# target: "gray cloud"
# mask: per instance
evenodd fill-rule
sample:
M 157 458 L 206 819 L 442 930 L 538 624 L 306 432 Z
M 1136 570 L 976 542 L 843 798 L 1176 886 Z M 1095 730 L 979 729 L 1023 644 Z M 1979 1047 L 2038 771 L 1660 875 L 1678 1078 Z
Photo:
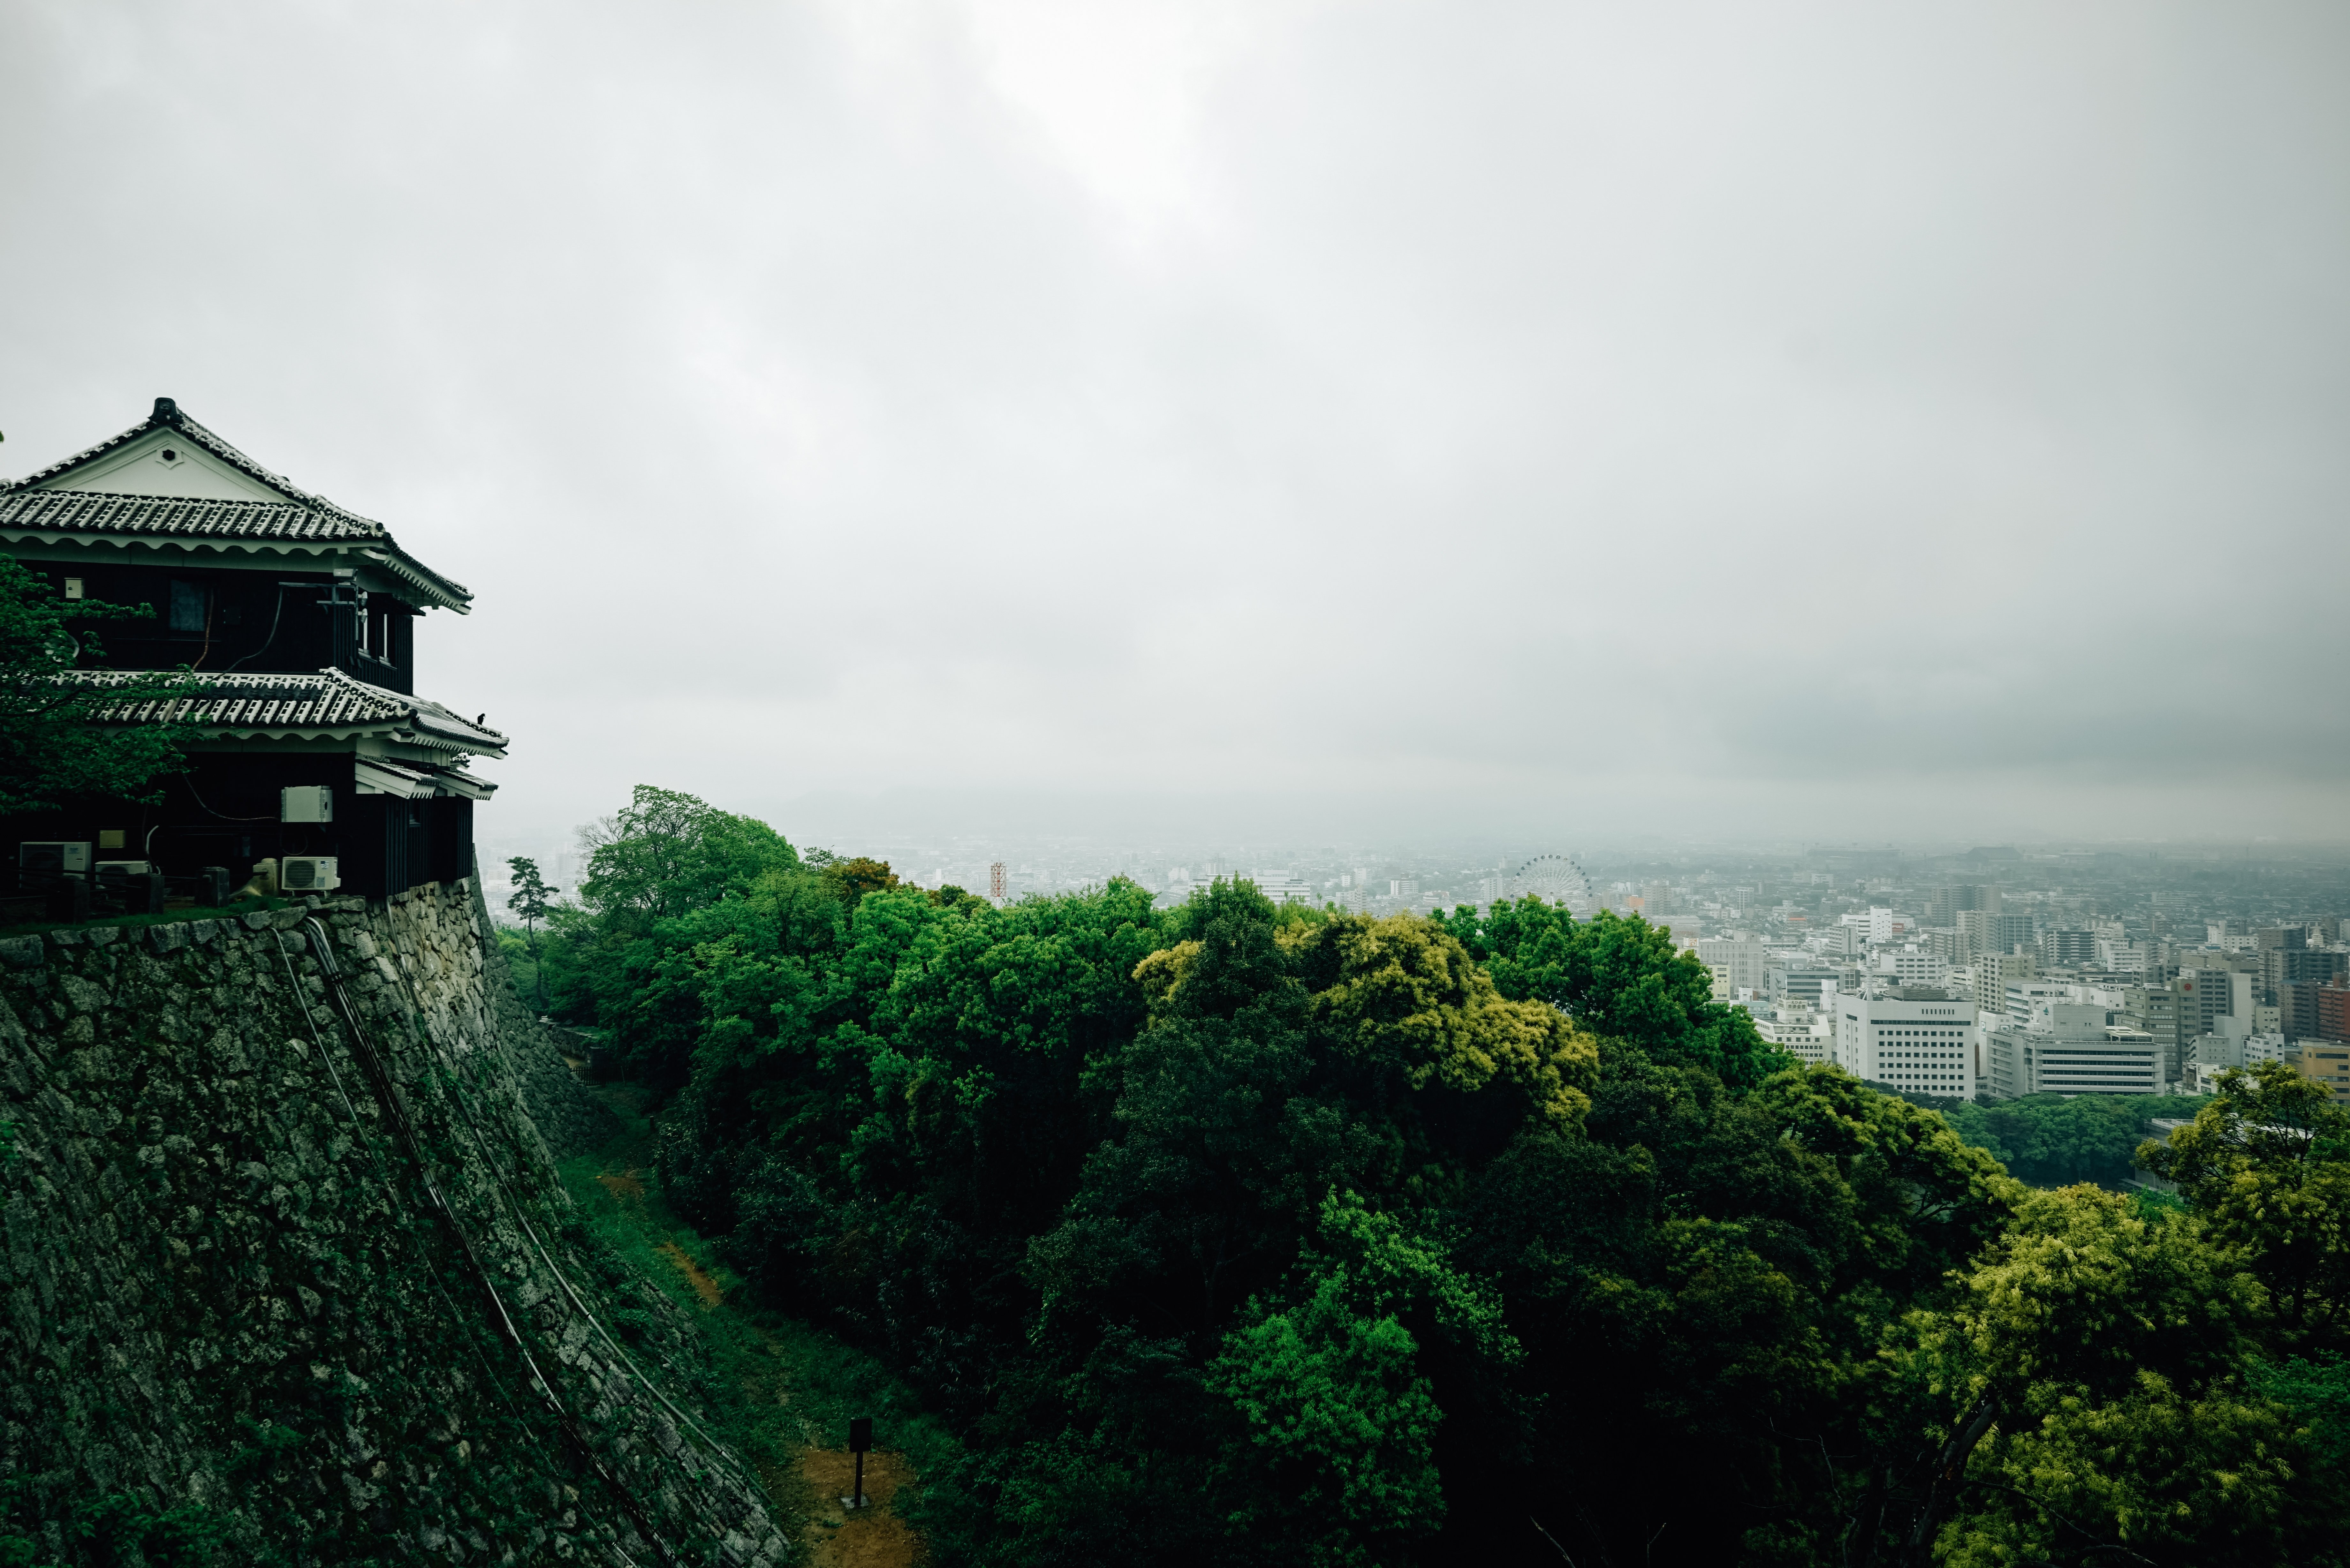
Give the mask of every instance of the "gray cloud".
M 853 823 L 1046 802 L 1066 820 L 1564 836 L 1684 826 L 1824 837 L 1929 831 L 2342 836 L 2345 452 L 2350 23 L 2336 5 L 1294 5 L 132 6 L 77 0 L 0 15 L 9 224 L 0 231 L 0 465 L 21 472 L 128 424 L 161 392 L 296 479 L 374 517 L 482 596 L 473 618 L 426 627 L 424 687 L 519 736 L 484 836 L 552 837 L 646 779 L 775 815 Z

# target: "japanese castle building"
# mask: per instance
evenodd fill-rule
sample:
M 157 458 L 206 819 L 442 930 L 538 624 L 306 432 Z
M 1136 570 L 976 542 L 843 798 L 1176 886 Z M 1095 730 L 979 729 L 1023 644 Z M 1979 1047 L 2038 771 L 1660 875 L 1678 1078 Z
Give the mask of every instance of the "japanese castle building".
M 17 843 L 88 844 L 95 861 L 146 862 L 175 878 L 217 865 L 241 881 L 259 858 L 324 857 L 342 889 L 379 897 L 473 872 L 472 808 L 495 787 L 467 771 L 473 757 L 502 757 L 505 737 L 413 693 L 414 633 L 426 609 L 467 612 L 471 593 L 404 552 L 385 527 L 293 486 L 180 411 L 171 399 L 157 399 L 151 417 L 125 432 L 20 481 L 0 483 L 0 547 L 68 598 L 154 607 L 155 619 L 100 623 L 102 654 L 71 678 L 120 685 L 130 672 L 192 669 L 203 683 L 193 696 L 117 710 L 114 722 L 180 722 L 194 726 L 188 772 L 167 779 L 160 806 L 102 805 L 14 820 Z

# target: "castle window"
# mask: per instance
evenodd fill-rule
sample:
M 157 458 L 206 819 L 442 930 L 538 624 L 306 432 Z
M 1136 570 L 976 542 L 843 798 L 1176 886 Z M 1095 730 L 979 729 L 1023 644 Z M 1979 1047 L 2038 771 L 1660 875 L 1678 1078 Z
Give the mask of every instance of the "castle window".
M 175 632 L 203 632 L 206 628 L 209 595 L 202 585 L 174 579 L 170 585 L 169 630 Z

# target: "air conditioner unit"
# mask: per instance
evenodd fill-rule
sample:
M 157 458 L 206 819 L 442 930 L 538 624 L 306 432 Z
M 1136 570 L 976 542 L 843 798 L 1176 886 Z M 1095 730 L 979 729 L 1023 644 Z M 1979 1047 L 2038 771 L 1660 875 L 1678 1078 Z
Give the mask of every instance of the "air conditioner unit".
M 280 859 L 278 867 L 279 887 L 287 894 L 321 892 L 330 890 L 339 886 L 337 857 L 286 857 Z
M 87 876 L 91 869 L 91 845 L 87 841 L 23 841 L 19 848 L 19 869 L 25 873 L 47 874 L 36 879 L 44 881 L 59 874 Z
M 333 822 L 332 788 L 326 785 L 285 786 L 281 792 L 281 821 L 286 823 L 329 823 Z

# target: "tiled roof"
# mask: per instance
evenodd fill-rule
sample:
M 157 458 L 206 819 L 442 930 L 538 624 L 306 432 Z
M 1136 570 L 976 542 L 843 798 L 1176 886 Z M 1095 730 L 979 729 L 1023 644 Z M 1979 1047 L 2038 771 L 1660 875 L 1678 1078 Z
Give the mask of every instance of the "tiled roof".
M 462 719 L 435 702 L 364 683 L 331 668 L 313 673 L 196 676 L 199 685 L 188 695 L 139 701 L 98 712 L 101 723 L 181 722 L 212 732 L 258 733 L 334 731 L 399 731 L 411 742 L 447 752 L 502 754 L 506 737 Z M 60 679 L 101 688 L 151 680 L 159 671 L 75 670 Z
M 382 525 L 338 510 L 318 510 L 298 504 L 131 495 L 86 491 L 18 489 L 0 493 L 0 526 L 64 533 L 122 533 L 206 538 L 349 541 L 389 539 Z
M 169 402 L 159 399 L 157 412 L 119 435 L 18 481 L 0 483 L 0 530 L 48 534 L 92 534 L 229 542 L 240 540 L 376 545 L 384 553 L 373 558 L 425 592 L 428 597 L 463 611 L 473 596 L 464 586 L 431 570 L 401 549 L 381 524 L 358 515 L 267 471 Z M 244 473 L 289 498 L 280 503 L 164 497 L 36 488 L 159 428 L 178 431 Z

